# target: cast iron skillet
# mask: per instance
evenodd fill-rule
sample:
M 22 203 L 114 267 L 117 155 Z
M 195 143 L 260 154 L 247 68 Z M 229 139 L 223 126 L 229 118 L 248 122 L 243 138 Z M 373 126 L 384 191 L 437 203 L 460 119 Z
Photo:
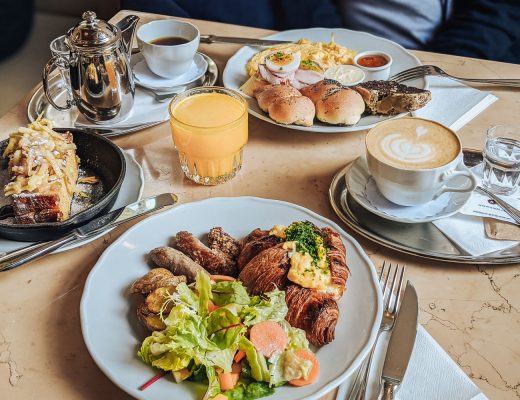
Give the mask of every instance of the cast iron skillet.
M 58 132 L 70 131 L 73 135 L 73 140 L 77 147 L 76 153 L 80 159 L 80 173 L 86 176 L 95 175 L 100 182 L 88 188 L 89 190 L 74 196 L 71 218 L 62 222 L 27 224 L 14 224 L 11 219 L 4 219 L 0 214 L 0 236 L 11 240 L 32 242 L 52 240 L 63 236 L 72 230 L 86 223 L 96 217 L 110 210 L 116 200 L 126 172 L 126 167 L 124 157 L 120 148 L 108 139 L 94 133 L 89 133 L 80 129 L 73 129 L 53 128 Z M 6 174 L 7 161 L 0 159 L 0 174 Z M 9 140 L 5 140 L 0 143 L 0 158 L 4 150 Z M 3 196 L 3 186 L 0 190 Z

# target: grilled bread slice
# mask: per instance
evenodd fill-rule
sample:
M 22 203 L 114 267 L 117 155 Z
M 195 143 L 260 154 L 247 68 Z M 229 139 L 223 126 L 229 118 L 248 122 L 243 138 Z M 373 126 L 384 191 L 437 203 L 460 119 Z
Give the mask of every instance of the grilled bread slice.
M 369 112 L 373 114 L 394 115 L 403 112 L 407 112 L 414 111 L 423 107 L 431 100 L 431 91 L 400 84 L 395 81 L 381 81 L 368 81 L 358 85 L 353 88 L 362 96 Z
M 12 197 L 12 204 L 16 223 L 29 224 L 34 223 L 63 221 L 69 218 L 78 175 L 79 160 L 76 154 L 76 147 L 73 142 L 73 135 L 69 132 L 63 134 L 53 131 L 52 122 L 46 119 L 39 119 L 26 127 L 22 127 L 10 135 L 10 140 L 2 156 L 8 158 L 8 168 L 10 180 L 4 189 L 5 197 Z

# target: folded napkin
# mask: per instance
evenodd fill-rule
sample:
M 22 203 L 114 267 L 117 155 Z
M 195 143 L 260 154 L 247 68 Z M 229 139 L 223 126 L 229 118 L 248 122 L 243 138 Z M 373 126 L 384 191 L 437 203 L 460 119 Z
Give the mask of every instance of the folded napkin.
M 486 400 L 487 398 L 471 380 L 427 332 L 419 325 L 413 352 L 403 382 L 396 395 L 396 400 L 437 400 L 441 399 L 460 400 Z M 379 382 L 390 335 L 383 332 L 376 347 L 367 390 L 367 399 L 377 399 Z M 353 378 L 340 386 L 338 391 L 337 400 L 346 400 L 353 382 Z
M 427 77 L 429 85 L 429 89 L 432 93 L 432 99 L 428 105 L 423 108 L 412 113 L 413 116 L 436 121 L 457 131 L 497 100 L 497 97 L 489 93 L 475 89 L 453 80 L 446 78 L 432 76 Z
M 114 123 L 93 124 L 80 114 L 76 122 L 76 126 L 80 127 L 115 128 L 123 128 L 139 124 L 145 124 L 154 122 L 165 121 L 169 119 L 168 109 L 170 102 L 156 102 L 153 95 L 136 86 L 134 101 L 134 105 L 129 115 L 122 121 Z
M 489 201 L 488 197 L 476 191 L 474 191 L 468 201 L 459 214 L 449 218 L 437 220 L 432 223 L 439 229 L 456 245 L 471 255 L 478 256 L 510 248 L 518 244 L 517 240 L 500 240 L 491 238 L 487 235 L 485 223 L 483 216 L 487 217 L 491 217 L 508 222 L 513 221 L 499 206 Z M 511 196 L 499 196 L 504 200 L 516 207 L 520 206 L 519 192 Z M 482 165 L 480 164 L 471 169 L 480 185 L 482 175 Z

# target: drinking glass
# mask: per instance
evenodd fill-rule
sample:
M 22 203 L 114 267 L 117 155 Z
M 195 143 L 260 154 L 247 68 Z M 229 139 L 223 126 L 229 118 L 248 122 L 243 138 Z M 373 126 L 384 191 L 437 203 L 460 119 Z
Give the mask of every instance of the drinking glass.
M 66 34 L 56 38 L 50 43 L 50 50 L 52 55 L 56 60 L 56 64 L 62 79 L 61 81 L 65 83 L 60 86 L 65 88 L 69 95 L 69 98 L 72 98 L 70 75 L 69 64 L 71 53 L 66 41 Z
M 482 185 L 494 193 L 501 195 L 509 195 L 517 190 L 520 180 L 520 129 L 516 127 L 503 125 L 497 125 L 488 129 L 486 139 L 484 151 L 484 157 L 483 178 Z
M 174 144 L 179 153 L 181 168 L 188 178 L 198 183 L 206 185 L 216 185 L 227 181 L 235 176 L 241 168 L 243 148 L 248 141 L 248 121 L 247 102 L 238 92 L 220 87 L 198 87 L 179 94 L 172 101 L 169 108 L 170 116 L 170 122 Z

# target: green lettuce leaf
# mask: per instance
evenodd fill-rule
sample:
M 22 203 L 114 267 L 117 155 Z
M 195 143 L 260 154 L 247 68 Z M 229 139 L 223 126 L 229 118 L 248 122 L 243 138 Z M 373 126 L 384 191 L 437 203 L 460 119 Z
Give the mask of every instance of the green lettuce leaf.
M 211 367 L 210 368 L 206 368 L 206 373 L 208 381 L 209 382 L 207 390 L 203 398 L 203 400 L 210 400 L 214 398 L 216 396 L 221 393 L 220 386 L 217 374 L 215 370 L 215 368 Z
M 220 281 L 212 286 L 213 302 L 219 306 L 223 306 L 232 303 L 243 305 L 248 305 L 250 301 L 250 298 L 245 288 L 241 282 L 237 281 L 228 282 L 226 281 Z
M 253 296 L 249 305 L 242 307 L 242 308 L 239 314 L 246 326 L 251 326 L 266 320 L 283 321 L 288 311 L 285 301 L 285 293 L 277 289 L 270 292 L 268 292 L 260 296 Z
M 198 296 L 188 286 L 185 282 L 182 282 L 176 286 L 176 292 L 171 296 L 175 296 L 175 293 L 177 294 L 178 301 L 182 303 L 195 310 L 198 310 L 198 306 L 199 302 Z
M 253 344 L 245 337 L 241 335 L 239 343 L 239 348 L 246 352 L 246 357 L 251 369 L 251 376 L 254 380 L 259 381 L 269 382 L 269 378 L 270 378 L 266 360 L 263 354 L 259 353 L 255 348 Z
M 206 317 L 209 313 L 208 306 L 208 301 L 212 299 L 212 291 L 210 277 L 206 274 L 198 271 L 196 278 L 196 282 L 195 287 L 197 291 L 199 299 L 199 308 L 198 310 L 199 314 L 202 318 Z
M 264 397 L 274 394 L 274 389 L 270 388 L 268 384 L 262 382 L 258 382 L 246 383 L 241 382 L 234 388 L 223 393 L 228 397 L 228 400 L 253 400 Z
M 231 347 L 236 349 L 238 346 L 238 341 L 240 334 L 245 333 L 246 327 L 241 322 L 239 317 L 235 315 L 229 310 L 225 308 L 219 308 L 211 313 L 207 318 L 207 328 L 208 334 L 212 341 L 221 349 L 229 348 Z
M 280 321 L 280 325 L 282 326 L 286 333 L 288 338 L 288 343 L 286 349 L 288 350 L 309 349 L 309 343 L 306 337 L 306 334 L 304 330 L 297 328 L 291 326 L 287 321 L 283 320 L 284 321 Z
M 233 358 L 236 352 L 236 349 L 228 348 L 228 349 L 208 351 L 205 355 L 205 364 L 221 368 L 225 372 L 231 372 L 231 367 L 233 362 Z
M 277 354 L 273 356 L 269 359 L 269 369 L 268 367 L 269 375 L 269 383 L 271 387 L 280 386 L 286 382 L 284 377 L 283 358 L 283 353 L 281 354 Z
M 182 369 L 187 367 L 190 363 L 191 357 L 183 355 L 179 355 L 173 352 L 169 352 L 164 355 L 156 360 L 152 361 L 152 366 L 153 366 L 166 371 L 178 371 Z

